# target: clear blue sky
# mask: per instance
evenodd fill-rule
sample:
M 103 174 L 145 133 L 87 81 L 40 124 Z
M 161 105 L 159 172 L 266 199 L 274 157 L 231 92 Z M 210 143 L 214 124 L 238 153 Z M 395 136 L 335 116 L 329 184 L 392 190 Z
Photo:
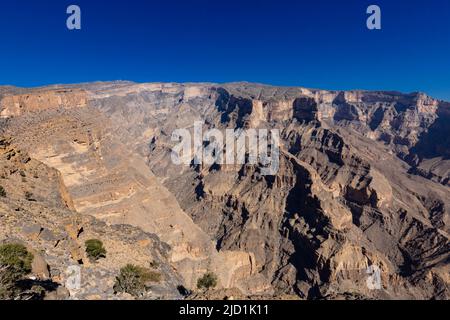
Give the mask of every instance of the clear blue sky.
M 328 89 L 379 89 L 405 91 L 423 91 L 439 98 L 450 100 L 450 0 L 312 0 L 308 1 L 264 0 L 172 0 L 70 0 L 13 0 L 0 2 L 0 83 L 22 86 L 35 86 L 53 83 L 73 83 L 100 80 L 131 80 L 140 82 L 169 81 L 179 82 L 200 81 L 218 82 L 247 81 L 281 85 L 314 87 Z M 66 9 L 69 4 L 78 4 L 82 10 L 82 31 L 70 31 L 66 29 Z M 382 31 L 369 31 L 366 27 L 366 7 L 371 4 L 378 4 L 382 10 Z

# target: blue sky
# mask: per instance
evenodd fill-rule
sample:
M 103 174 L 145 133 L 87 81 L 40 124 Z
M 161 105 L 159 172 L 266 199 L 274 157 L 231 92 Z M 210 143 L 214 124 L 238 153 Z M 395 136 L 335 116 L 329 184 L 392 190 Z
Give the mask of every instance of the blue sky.
M 131 80 L 141 82 L 172 81 L 177 82 L 203 81 L 214 82 L 247 81 L 278 85 L 299 86 L 329 89 L 368 89 L 397 90 L 405 92 L 423 91 L 439 98 L 450 100 L 450 1 L 446 0 L 312 0 L 308 1 L 264 0 L 185 0 L 181 1 L 157 0 L 129 0 L 125 1 L 89 0 L 12 0 L 2 2 L 0 8 L 0 83 L 21 86 L 36 86 L 55 83 L 72 83 L 102 80 Z M 66 27 L 66 7 L 71 4 L 78 4 L 82 11 L 82 31 L 69 31 Z M 378 4 L 382 10 L 382 31 L 371 31 L 366 28 L 366 8 L 371 4 Z

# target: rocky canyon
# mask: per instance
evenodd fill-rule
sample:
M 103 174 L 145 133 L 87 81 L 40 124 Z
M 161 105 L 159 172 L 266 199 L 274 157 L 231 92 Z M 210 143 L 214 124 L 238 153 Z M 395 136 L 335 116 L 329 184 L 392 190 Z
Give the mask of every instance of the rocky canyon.
M 156 265 L 162 280 L 151 285 L 143 299 L 203 299 L 230 296 L 246 299 L 448 299 L 450 280 L 450 125 L 450 103 L 435 99 L 425 94 L 378 91 L 333 91 L 295 87 L 278 87 L 248 83 L 137 83 L 120 81 L 51 86 L 39 88 L 0 87 L 0 185 L 5 193 L 0 198 L 0 243 L 20 242 L 35 255 L 32 278 L 47 283 L 46 298 L 53 299 L 131 299 L 130 295 L 114 292 L 114 283 L 120 269 L 128 263 L 143 266 Z M 178 129 L 192 130 L 195 121 L 203 121 L 205 129 L 277 129 L 280 133 L 279 169 L 274 175 L 261 175 L 262 164 L 204 164 L 176 165 L 171 159 L 174 131 Z M 94 263 L 89 260 L 83 247 L 85 241 L 92 238 L 101 239 L 107 251 L 106 257 Z M 74 265 L 81 267 L 81 289 L 66 288 L 67 268 Z M 217 285 L 214 290 L 200 292 L 197 287 L 198 279 L 209 272 L 217 276 Z M 380 288 L 368 287 L 368 270 L 375 265 L 380 272 Z

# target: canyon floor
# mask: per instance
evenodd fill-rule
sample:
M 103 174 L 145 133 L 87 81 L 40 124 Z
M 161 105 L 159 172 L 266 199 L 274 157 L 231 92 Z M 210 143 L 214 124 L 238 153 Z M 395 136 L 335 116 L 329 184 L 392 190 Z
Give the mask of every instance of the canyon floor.
M 48 284 L 47 299 L 132 299 L 130 295 L 114 293 L 113 285 L 120 269 L 128 263 L 145 267 L 156 264 L 162 279 L 150 287 L 142 299 L 182 299 L 184 292 L 191 291 L 190 299 L 220 299 L 231 296 L 244 299 L 449 299 L 450 271 L 449 263 L 450 157 L 450 103 L 432 98 L 423 93 L 404 93 L 379 91 L 332 91 L 294 87 L 277 87 L 248 83 L 161 83 L 103 82 L 33 88 L 0 87 L 0 180 L 5 196 L 0 196 L 0 243 L 21 242 L 34 254 L 33 280 Z M 279 170 L 272 175 L 263 175 L 264 164 L 206 164 L 175 165 L 172 160 L 172 133 L 179 128 L 193 132 L 195 121 L 202 121 L 205 129 L 267 129 L 280 131 Z M 107 251 L 105 258 L 93 263 L 85 256 L 84 241 L 94 238 L 102 239 Z M 67 268 L 74 265 L 81 267 L 82 281 L 81 290 L 66 288 Z M 209 271 L 217 275 L 217 287 L 208 293 L 197 290 L 197 280 Z M 381 288 L 368 286 L 368 270 L 375 267 L 380 271 Z

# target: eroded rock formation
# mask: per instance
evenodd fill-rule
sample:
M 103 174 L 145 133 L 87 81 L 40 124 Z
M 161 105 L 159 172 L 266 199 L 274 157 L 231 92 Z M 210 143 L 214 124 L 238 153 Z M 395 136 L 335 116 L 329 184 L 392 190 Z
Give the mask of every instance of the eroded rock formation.
M 107 223 L 110 233 L 118 225 L 126 224 L 157 235 L 167 246 L 167 259 L 184 286 L 194 289 L 197 279 L 208 270 L 218 274 L 220 289 L 238 289 L 243 295 L 267 297 L 293 295 L 303 298 L 449 298 L 449 222 L 450 192 L 449 127 L 450 105 L 420 93 L 372 92 L 359 91 L 345 92 L 273 87 L 246 83 L 224 84 L 140 84 L 116 82 L 27 90 L 8 87 L 0 91 L 1 132 L 12 137 L 12 142 L 56 173 L 61 182 L 59 190 L 42 196 L 43 200 L 58 195 L 62 204 L 86 218 L 90 216 Z M 183 128 L 193 131 L 194 121 L 203 121 L 205 129 L 279 129 L 281 134 L 280 167 L 275 175 L 261 176 L 261 165 L 176 165 L 171 162 L 172 131 Z M 382 290 L 372 290 L 367 285 L 367 269 L 376 265 L 381 270 Z

